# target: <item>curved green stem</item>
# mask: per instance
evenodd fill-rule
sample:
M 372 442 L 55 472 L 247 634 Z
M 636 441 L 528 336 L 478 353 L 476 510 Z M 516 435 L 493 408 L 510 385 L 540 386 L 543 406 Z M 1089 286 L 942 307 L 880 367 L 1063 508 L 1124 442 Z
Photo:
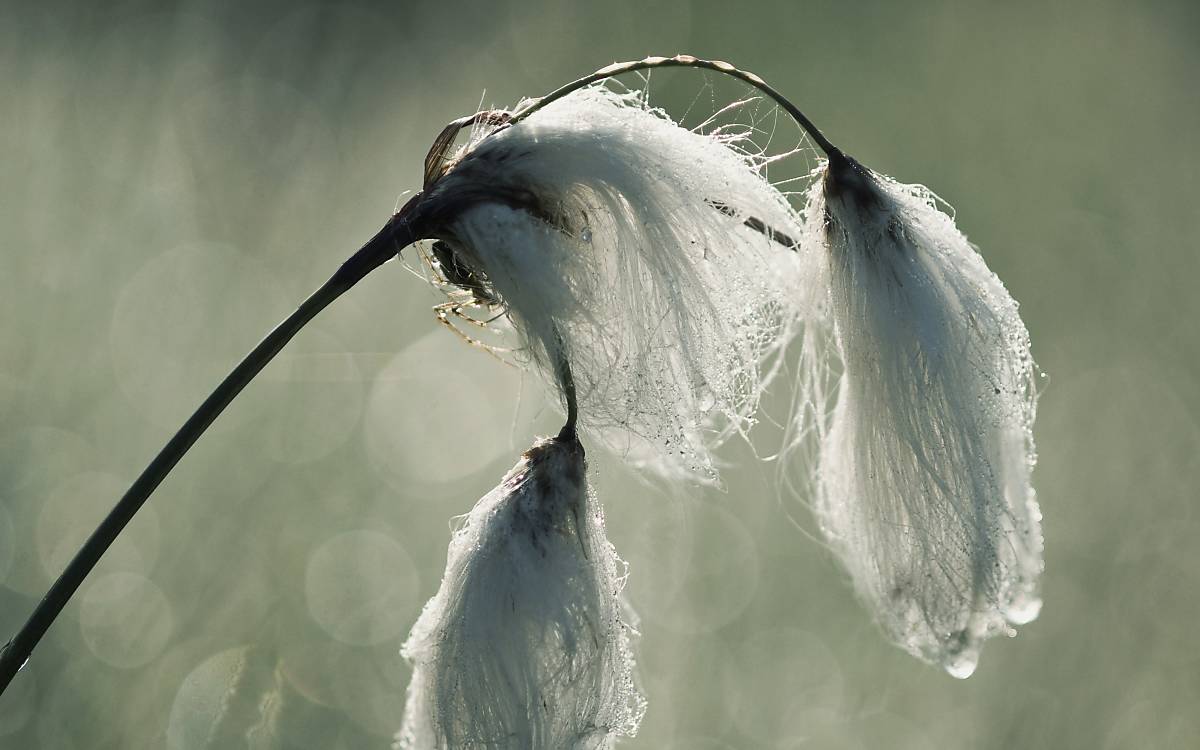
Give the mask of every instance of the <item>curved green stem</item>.
M 65 605 L 116 538 L 159 485 L 204 432 L 239 393 L 310 320 L 369 273 L 419 237 L 414 224 L 420 197 L 419 193 L 373 238 L 339 268 L 335 274 L 260 342 L 217 387 L 150 463 L 88 539 L 39 603 L 25 624 L 0 652 L 0 694 L 4 691 Z

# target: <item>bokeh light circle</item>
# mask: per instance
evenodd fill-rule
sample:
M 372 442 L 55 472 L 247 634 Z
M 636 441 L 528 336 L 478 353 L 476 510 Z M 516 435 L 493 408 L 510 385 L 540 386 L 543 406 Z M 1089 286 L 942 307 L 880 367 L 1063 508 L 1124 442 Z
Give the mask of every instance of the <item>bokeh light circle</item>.
M 125 283 L 113 309 L 110 332 L 110 347 L 116 381 L 128 400 L 147 418 L 164 427 L 175 428 L 262 336 L 290 308 L 265 270 L 228 245 L 209 243 L 183 244 L 150 260 Z M 236 409 L 228 409 L 212 429 L 224 430 L 255 421 L 262 406 L 254 399 L 242 399 Z
M 378 375 L 369 395 L 364 426 L 368 454 L 377 472 L 394 488 L 410 492 L 414 485 L 436 485 L 459 479 L 479 471 L 512 450 L 508 436 L 511 431 L 520 384 L 519 373 L 439 328 L 416 340 L 393 358 Z
M 16 532 L 4 499 L 0 501 L 0 585 L 4 585 L 13 568 L 16 557 Z
M 158 586 L 145 577 L 134 573 L 119 572 L 99 577 L 87 589 L 82 598 L 80 610 L 80 627 L 84 641 L 98 659 L 111 666 L 126 669 L 141 667 L 157 657 L 167 644 L 174 629 L 174 618 L 171 605 Z
M 645 503 L 631 544 L 621 548 L 632 568 L 629 583 L 630 597 L 641 617 L 657 625 L 679 633 L 689 634 L 711 632 L 733 621 L 746 609 L 756 592 L 760 577 L 760 561 L 756 543 L 742 522 L 719 504 L 710 502 L 682 504 L 665 499 Z
M 303 341 L 295 342 L 295 349 L 283 353 L 263 371 L 261 386 L 269 402 L 262 423 L 264 432 L 263 445 L 270 458 L 284 463 L 299 464 L 314 461 L 327 456 L 347 441 L 358 425 L 365 398 L 365 388 L 360 370 L 352 355 L 346 352 L 340 338 L 318 329 L 304 331 Z
M 192 670 L 181 682 L 170 709 L 166 737 L 168 750 L 201 750 L 236 746 L 267 750 L 281 747 L 279 722 L 284 703 L 284 692 L 276 661 L 267 651 L 248 646 L 239 646 L 213 654 Z
M 414 563 L 404 548 L 392 538 L 376 531 L 358 530 L 341 533 L 321 545 L 310 557 L 305 574 L 305 597 L 310 614 L 326 633 L 338 641 L 353 645 L 373 645 L 399 636 L 411 622 L 419 608 L 418 592 L 419 581 Z
M 806 729 L 806 713 L 818 710 L 838 711 L 842 707 L 844 684 L 841 667 L 832 651 L 816 635 L 796 628 L 784 627 L 761 630 L 749 637 L 734 654 L 731 677 L 726 686 L 735 721 L 743 732 L 764 742 L 802 734 Z M 754 690 L 746 689 L 752 683 Z
M 58 576 L 128 487 L 129 482 L 110 474 L 98 472 L 84 472 L 64 479 L 50 491 L 40 511 L 36 532 L 36 543 L 43 570 L 51 579 Z M 151 572 L 159 554 L 160 542 L 160 528 L 157 514 L 152 505 L 143 506 L 98 563 L 97 570 L 101 572 L 125 571 L 146 574 Z
M 12 735 L 22 730 L 34 714 L 38 705 L 39 695 L 37 676 L 35 670 L 22 669 L 5 690 L 3 698 L 0 702 L 0 737 Z

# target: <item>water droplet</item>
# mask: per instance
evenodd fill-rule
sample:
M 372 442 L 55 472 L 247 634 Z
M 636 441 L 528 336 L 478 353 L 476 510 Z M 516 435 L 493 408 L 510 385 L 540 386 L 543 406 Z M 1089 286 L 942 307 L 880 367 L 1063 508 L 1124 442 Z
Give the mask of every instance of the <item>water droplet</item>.
M 964 648 L 963 651 L 944 664 L 945 671 L 953 677 L 960 679 L 965 679 L 971 676 L 975 670 L 978 664 L 978 649 L 974 648 Z

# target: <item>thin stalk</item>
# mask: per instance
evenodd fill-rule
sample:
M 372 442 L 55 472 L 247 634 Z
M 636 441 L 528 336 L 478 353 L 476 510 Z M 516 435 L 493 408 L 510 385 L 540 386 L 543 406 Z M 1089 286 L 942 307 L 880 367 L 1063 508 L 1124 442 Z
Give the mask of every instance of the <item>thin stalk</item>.
M 555 360 L 556 374 L 564 394 L 566 410 L 566 422 L 560 433 L 560 439 L 574 439 L 578 418 L 578 407 L 575 383 L 561 334 L 556 327 L 555 332 L 555 350 L 552 354 Z
M 639 60 L 615 63 L 566 84 L 541 97 L 532 100 L 511 113 L 500 110 L 484 110 L 449 123 L 434 142 L 425 161 L 425 189 L 429 188 L 444 172 L 446 155 L 461 129 L 483 122 L 499 126 L 494 133 L 515 125 L 546 106 L 592 84 L 617 76 L 642 70 L 675 67 L 712 70 L 745 82 L 763 93 L 786 111 L 789 115 L 828 157 L 831 169 L 843 173 L 848 169 L 863 171 L 862 167 L 831 143 L 818 127 L 793 103 L 758 75 L 738 68 L 727 62 L 700 58 L 690 55 L 678 55 L 670 57 L 652 56 Z M 792 250 L 799 251 L 800 245 L 797 240 L 752 216 L 743 220 L 745 226 Z M 708 200 L 712 206 L 726 215 L 736 217 L 736 213 L 723 201 Z
M 763 93 L 786 111 L 833 163 L 841 163 L 847 158 L 798 107 L 756 74 L 739 69 L 727 62 L 700 58 L 690 55 L 678 55 L 670 57 L 649 57 L 639 60 L 615 63 L 564 85 L 541 97 L 531 100 L 511 113 L 501 110 L 484 110 L 449 123 L 438 136 L 426 157 L 425 166 L 425 190 L 444 173 L 446 156 L 460 130 L 481 122 L 498 126 L 496 132 L 515 125 L 546 106 L 580 89 L 609 78 L 641 70 L 676 67 L 712 70 L 745 82 Z
M 419 193 L 373 238 L 341 266 L 333 276 L 309 297 L 285 320 L 273 329 L 225 378 L 155 457 L 91 535 L 39 603 L 25 624 L 0 652 L 0 695 L 5 690 L 66 604 L 120 533 L 150 496 L 197 440 L 239 393 L 309 321 L 373 270 L 419 238 L 415 225 L 420 199 Z
M 833 160 L 840 159 L 841 153 L 799 108 L 756 74 L 739 69 L 724 61 L 708 60 L 689 55 L 677 55 L 672 57 L 648 57 L 641 60 L 615 63 L 565 85 L 544 96 L 530 102 L 513 113 L 508 119 L 510 124 L 514 124 L 549 104 L 575 91 L 602 80 L 623 74 L 641 70 L 674 67 L 683 67 L 713 70 L 740 80 L 761 91 L 783 108 L 812 139 L 819 148 Z

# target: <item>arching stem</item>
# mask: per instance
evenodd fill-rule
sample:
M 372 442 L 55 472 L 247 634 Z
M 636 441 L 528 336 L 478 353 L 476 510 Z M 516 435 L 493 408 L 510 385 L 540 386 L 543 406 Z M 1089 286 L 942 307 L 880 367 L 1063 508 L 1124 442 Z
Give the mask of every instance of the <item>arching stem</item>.
M 713 70 L 747 83 L 765 94 L 785 110 L 831 160 L 840 159 L 842 155 L 839 149 L 831 143 L 808 117 L 788 99 L 757 75 L 737 68 L 727 62 L 702 59 L 689 55 L 678 55 L 671 57 L 648 57 L 641 60 L 615 63 L 565 85 L 544 96 L 530 102 L 513 113 L 508 119 L 510 124 L 515 124 L 547 105 L 589 85 L 611 77 L 641 70 L 674 67 L 683 67 Z
M 167 475 L 226 407 L 300 330 L 320 312 L 369 273 L 420 237 L 418 224 L 421 193 L 411 199 L 376 235 L 340 267 L 335 274 L 260 342 L 217 387 L 150 463 L 88 539 L 39 603 L 25 624 L 0 652 L 0 694 L 5 690 L 69 600 L 117 537 Z
M 446 152 L 461 129 L 482 122 L 498 126 L 497 131 L 515 125 L 546 106 L 576 91 L 608 78 L 641 70 L 676 67 L 712 70 L 745 82 L 762 92 L 784 109 L 828 157 L 831 171 L 843 172 L 858 164 L 829 141 L 815 124 L 794 104 L 756 74 L 739 69 L 727 62 L 710 60 L 688 55 L 678 55 L 671 57 L 648 57 L 641 60 L 615 63 L 564 85 L 510 113 L 498 110 L 485 110 L 449 123 L 439 135 L 426 158 L 426 189 L 443 173 Z M 794 251 L 801 249 L 798 240 L 768 225 L 756 217 L 750 216 L 742 220 L 745 226 L 762 234 L 772 241 Z M 708 200 L 714 208 L 732 217 L 738 214 L 722 201 Z

